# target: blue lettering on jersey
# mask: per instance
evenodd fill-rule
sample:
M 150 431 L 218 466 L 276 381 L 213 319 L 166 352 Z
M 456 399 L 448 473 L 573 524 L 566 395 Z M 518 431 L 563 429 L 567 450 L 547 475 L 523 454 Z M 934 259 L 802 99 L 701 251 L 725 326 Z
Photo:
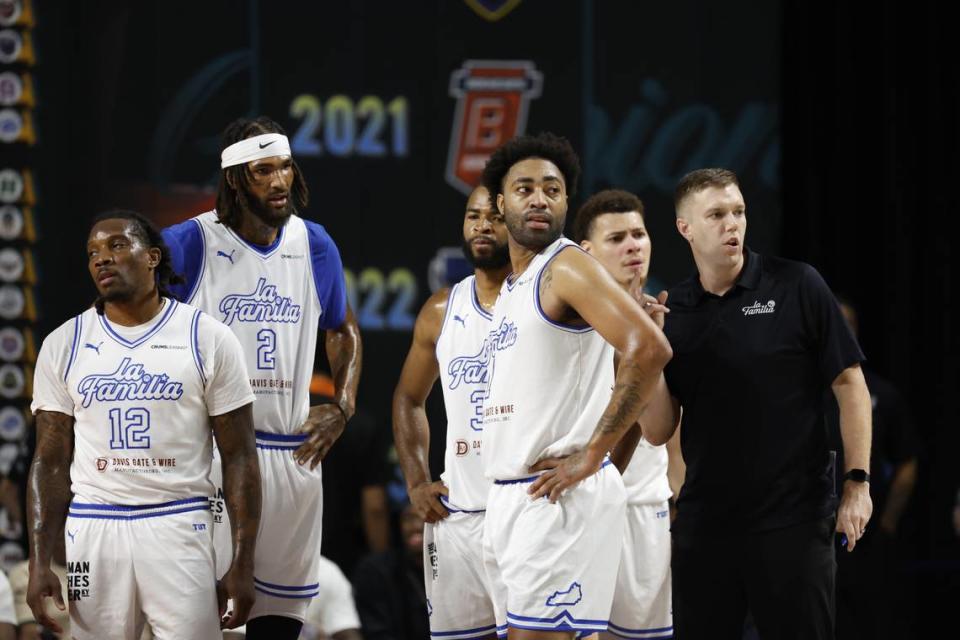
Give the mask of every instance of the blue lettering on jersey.
M 93 400 L 101 402 L 114 402 L 136 400 L 179 400 L 183 394 L 182 383 L 172 380 L 165 374 L 151 374 L 145 371 L 143 364 L 132 362 L 130 357 L 125 357 L 112 373 L 87 375 L 78 383 L 77 391 L 83 398 L 82 406 L 88 408 Z
M 452 377 L 448 387 L 452 390 L 457 388 L 461 382 L 468 384 L 486 384 L 488 380 L 488 365 L 490 354 L 490 341 L 487 337 L 483 342 L 479 353 L 469 356 L 462 356 L 452 359 L 448 366 L 447 373 Z
M 302 314 L 301 306 L 294 303 L 292 298 L 282 296 L 278 293 L 276 285 L 267 284 L 266 278 L 260 278 L 253 292 L 248 294 L 231 294 L 224 297 L 220 302 L 219 309 L 223 315 L 222 322 L 228 326 L 232 324 L 235 320 L 239 322 L 258 322 L 296 323 L 300 321 Z
M 518 335 L 515 323 L 509 322 L 505 319 L 502 319 L 499 327 L 490 333 L 491 344 L 491 348 L 497 351 L 504 350 L 512 346 L 516 343 Z

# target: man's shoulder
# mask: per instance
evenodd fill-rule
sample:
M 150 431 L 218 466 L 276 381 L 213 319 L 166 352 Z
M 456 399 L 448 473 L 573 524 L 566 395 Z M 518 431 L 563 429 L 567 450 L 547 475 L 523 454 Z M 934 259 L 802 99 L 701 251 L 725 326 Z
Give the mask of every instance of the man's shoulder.
M 820 279 L 820 275 L 814 267 L 804 262 L 778 256 L 762 255 L 762 276 L 784 284 L 806 280 L 811 278 Z
M 698 275 L 694 274 L 674 285 L 668 289 L 668 295 L 667 306 L 671 307 L 675 305 L 690 306 L 695 306 L 697 295 L 701 289 L 698 282 Z

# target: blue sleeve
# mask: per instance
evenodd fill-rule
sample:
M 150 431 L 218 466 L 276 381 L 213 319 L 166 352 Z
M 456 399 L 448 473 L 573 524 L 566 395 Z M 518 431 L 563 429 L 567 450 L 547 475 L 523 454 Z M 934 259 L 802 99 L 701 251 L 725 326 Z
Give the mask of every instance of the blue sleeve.
M 160 232 L 169 250 L 174 271 L 185 279 L 185 283 L 173 285 L 169 289 L 180 302 L 189 302 L 192 298 L 203 272 L 206 251 L 203 232 L 198 221 L 192 219 L 169 227 Z
M 342 264 L 339 252 L 335 244 L 322 226 L 310 221 L 305 221 L 307 229 L 314 280 L 322 311 L 319 324 L 321 329 L 333 329 L 342 325 L 346 316 L 347 301 L 346 288 Z

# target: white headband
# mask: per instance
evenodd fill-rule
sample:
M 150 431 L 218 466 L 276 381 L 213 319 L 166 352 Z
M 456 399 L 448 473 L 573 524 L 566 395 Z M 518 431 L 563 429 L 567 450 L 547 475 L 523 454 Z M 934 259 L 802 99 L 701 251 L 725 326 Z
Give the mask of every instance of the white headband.
M 221 155 L 221 168 L 244 164 L 256 160 L 276 156 L 291 155 L 288 138 L 282 134 L 274 133 L 269 133 L 245 139 L 231 145 L 224 149 Z

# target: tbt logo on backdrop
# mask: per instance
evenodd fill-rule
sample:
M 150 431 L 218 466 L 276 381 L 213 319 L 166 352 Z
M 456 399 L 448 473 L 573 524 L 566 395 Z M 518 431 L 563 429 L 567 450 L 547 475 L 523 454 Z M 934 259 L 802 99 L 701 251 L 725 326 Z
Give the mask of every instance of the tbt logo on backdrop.
M 543 77 L 530 60 L 467 60 L 462 68 L 453 72 L 450 81 L 450 95 L 458 99 L 453 123 L 447 164 L 446 179 L 450 185 L 467 195 L 477 186 L 485 163 L 494 150 L 509 139 L 525 132 L 529 101 L 541 95 Z

